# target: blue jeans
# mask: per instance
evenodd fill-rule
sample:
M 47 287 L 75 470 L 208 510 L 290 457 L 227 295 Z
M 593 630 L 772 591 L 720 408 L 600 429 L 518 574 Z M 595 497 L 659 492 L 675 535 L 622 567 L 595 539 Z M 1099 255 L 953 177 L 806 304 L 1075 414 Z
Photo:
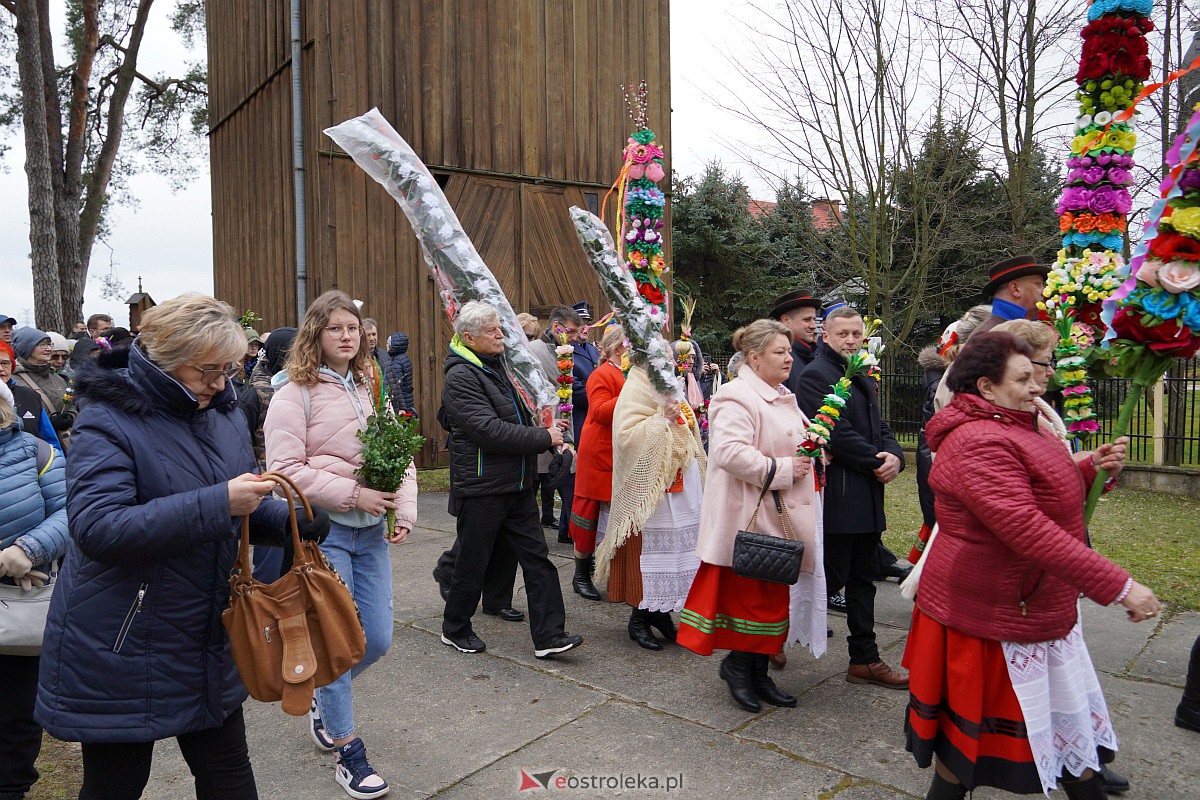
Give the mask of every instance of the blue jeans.
M 354 725 L 352 680 L 388 651 L 392 639 L 394 623 L 393 615 L 392 575 L 388 543 L 384 537 L 383 521 L 367 528 L 350 528 L 335 522 L 321 548 L 348 587 L 358 608 L 365 632 L 366 648 L 363 660 L 331 684 L 316 690 L 316 701 L 327 735 L 335 740 L 352 736 L 356 730 Z

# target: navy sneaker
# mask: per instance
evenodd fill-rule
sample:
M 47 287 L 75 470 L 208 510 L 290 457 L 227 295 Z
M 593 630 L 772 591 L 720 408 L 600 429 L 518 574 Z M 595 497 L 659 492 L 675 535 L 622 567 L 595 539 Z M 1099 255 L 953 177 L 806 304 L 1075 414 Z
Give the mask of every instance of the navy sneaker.
M 335 744 L 332 739 L 328 736 L 325 730 L 317 708 L 315 696 L 309 711 L 310 733 L 317 748 L 324 752 L 332 752 L 337 749 Z
M 385 780 L 381 778 L 369 764 L 361 738 L 356 738 L 347 744 L 337 749 L 337 763 L 335 767 L 335 779 L 351 797 L 361 800 L 380 797 L 387 794 L 390 788 Z

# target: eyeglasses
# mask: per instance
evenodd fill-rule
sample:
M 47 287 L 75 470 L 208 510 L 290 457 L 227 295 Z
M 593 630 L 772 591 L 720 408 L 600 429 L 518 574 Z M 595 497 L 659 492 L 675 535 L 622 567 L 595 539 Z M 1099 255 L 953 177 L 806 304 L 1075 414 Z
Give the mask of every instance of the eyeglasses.
M 64 353 L 53 353 L 49 356 L 51 360 L 66 360 L 68 356 Z
M 359 337 L 362 330 L 361 326 L 352 325 L 347 327 L 339 326 L 328 326 L 323 329 L 325 334 L 333 338 L 341 338 L 343 334 L 348 332 L 351 337 Z
M 187 365 L 201 373 L 201 383 L 208 385 L 214 383 L 219 379 L 230 379 L 240 372 L 241 366 L 234 364 L 223 367 L 206 368 L 199 366 Z
M 1037 361 L 1030 358 L 1031 364 L 1041 367 L 1046 370 L 1054 370 L 1054 363 L 1048 362 Z

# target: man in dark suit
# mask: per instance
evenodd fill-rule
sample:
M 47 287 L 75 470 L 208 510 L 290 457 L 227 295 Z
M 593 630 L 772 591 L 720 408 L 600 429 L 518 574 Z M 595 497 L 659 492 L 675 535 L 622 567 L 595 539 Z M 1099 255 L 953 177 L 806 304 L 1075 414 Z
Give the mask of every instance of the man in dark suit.
M 769 314 L 770 318 L 780 321 L 789 328 L 793 335 L 792 352 L 793 359 L 790 374 L 784 385 L 795 394 L 797 391 L 800 373 L 815 359 L 818 346 L 818 313 L 822 302 L 806 289 L 796 289 L 777 298 Z
M 850 664 L 845 678 L 851 683 L 868 683 L 895 689 L 907 689 L 908 673 L 892 668 L 880 659 L 874 629 L 874 575 L 878 561 L 877 552 L 886 523 L 884 512 L 884 486 L 895 478 L 904 467 L 903 452 L 880 413 L 874 381 L 864 374 L 854 377 L 849 399 L 827 445 L 831 460 L 828 467 L 824 509 L 825 570 L 828 586 L 845 586 Z M 862 317 L 852 308 L 846 305 L 830 312 L 824 321 L 824 345 L 800 376 L 797 397 L 802 412 L 812 418 L 835 382 L 845 374 L 846 359 L 861 349 L 864 334 Z

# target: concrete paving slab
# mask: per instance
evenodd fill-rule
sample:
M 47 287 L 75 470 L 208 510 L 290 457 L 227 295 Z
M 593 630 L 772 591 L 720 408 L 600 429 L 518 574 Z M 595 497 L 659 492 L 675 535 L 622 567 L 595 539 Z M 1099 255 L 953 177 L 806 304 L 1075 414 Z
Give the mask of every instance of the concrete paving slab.
M 1200 734 L 1175 727 L 1173 723 L 1175 708 L 1181 697 L 1180 689 L 1135 679 L 1115 677 L 1101 673 L 1100 679 L 1114 724 L 1120 747 L 1114 767 L 1129 778 L 1133 788 L 1125 797 L 1160 800 L 1190 798 L 1200 798 Z
M 1174 615 L 1166 622 L 1159 625 L 1136 659 L 1129 673 L 1134 676 L 1182 688 L 1186 678 L 1188 662 L 1193 645 L 1200 634 L 1200 612 L 1185 612 Z
M 846 683 L 843 670 L 799 697 L 799 706 L 794 709 L 779 709 L 750 721 L 741 732 L 744 737 L 772 745 L 816 763 L 835 766 L 858 779 L 865 779 L 897 791 L 923 795 L 930 779 L 920 771 L 904 748 L 903 721 L 908 692 Z
M 516 624 L 477 614 L 476 630 L 490 647 L 484 655 L 463 655 L 439 643 L 442 603 L 430 574 L 439 553 L 452 543 L 455 527 L 442 494 L 420 496 L 420 521 L 406 544 L 393 548 L 395 639 L 391 652 L 356 681 L 357 718 L 373 764 L 389 781 L 396 798 L 535 796 L 533 790 L 518 796 L 519 770 L 559 771 L 556 775 L 684 774 L 685 787 L 670 795 L 709 799 L 733 793 L 757 798 L 814 797 L 860 800 L 923 797 L 931 775 L 917 768 L 904 749 L 902 722 L 907 693 L 845 683 L 845 616 L 829 615 L 835 635 L 823 660 L 793 649 L 787 669 L 771 673 L 781 686 L 799 697 L 799 707 L 748 714 L 736 708 L 716 673 L 720 655 L 705 659 L 671 644 L 658 653 L 641 650 L 626 637 L 627 606 L 582 600 L 569 589 L 573 568 L 570 545 L 557 544 L 553 530 L 544 530 L 563 590 L 569 630 L 585 635 L 585 646 L 556 660 L 535 660 L 527 623 Z M 1084 603 L 1085 629 L 1122 745 L 1116 766 L 1135 783 L 1129 798 L 1200 798 L 1199 735 L 1175 728 L 1171 722 L 1192 641 L 1200 630 L 1200 613 L 1180 614 L 1154 628 L 1127 623 L 1121 610 Z M 333 757 L 312 747 L 304 720 L 285 716 L 278 705 L 246 704 L 250 745 L 261 796 L 321 800 L 347 797 L 332 779 Z M 899 667 L 912 608 L 891 582 L 877 585 L 877 632 L 885 660 Z M 193 798 L 192 781 L 173 741 L 157 747 L 149 800 Z M 650 796 L 657 793 L 631 788 L 545 792 L 546 796 L 579 797 Z M 529 608 L 518 572 L 514 606 Z M 986 789 L 975 792 L 977 800 L 1008 796 Z
M 423 632 L 400 627 L 389 653 L 355 680 L 356 722 L 372 764 L 402 796 L 425 797 L 573 720 L 607 699 L 601 694 L 543 671 L 525 668 L 506 659 L 481 654 L 468 660 Z M 307 718 L 289 718 L 274 704 L 246 703 L 248 738 L 262 797 L 345 797 L 332 778 L 334 756 L 317 751 L 307 733 Z M 170 791 L 155 790 L 154 798 L 191 798 L 190 778 L 180 756 L 156 758 L 155 780 L 161 779 Z
M 643 707 L 612 700 L 513 755 L 500 760 L 438 796 L 450 800 L 515 796 L 521 784 L 521 771 L 539 775 L 553 771 L 547 796 L 579 798 L 624 797 L 672 797 L 713 798 L 747 796 L 758 798 L 816 798 L 839 784 L 843 775 L 746 740 L 673 718 Z M 682 786 L 665 791 L 668 778 L 682 781 Z M 649 789 L 650 778 L 658 778 L 661 789 Z M 616 782 L 621 778 L 635 781 L 626 787 Z M 639 775 L 643 779 L 641 788 L 635 783 Z
M 1133 624 L 1128 619 L 1123 606 L 1102 607 L 1085 598 L 1081 603 L 1081 616 L 1085 640 L 1097 670 L 1119 675 L 1126 674 L 1144 649 L 1149 639 L 1154 635 L 1156 626 L 1145 622 Z

